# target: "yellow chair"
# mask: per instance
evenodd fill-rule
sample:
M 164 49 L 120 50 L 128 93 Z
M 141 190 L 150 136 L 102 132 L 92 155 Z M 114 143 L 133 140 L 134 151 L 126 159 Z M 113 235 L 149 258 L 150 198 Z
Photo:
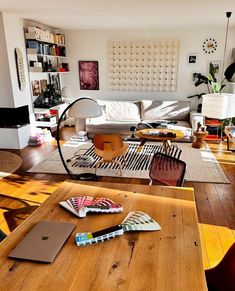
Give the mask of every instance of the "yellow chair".
M 95 147 L 94 151 L 96 155 L 102 158 L 101 160 L 97 162 L 95 172 L 95 174 L 97 170 L 101 163 L 114 163 L 118 165 L 120 170 L 120 175 L 122 175 L 122 169 L 121 162 L 115 160 L 115 158 L 122 156 L 125 164 L 125 160 L 124 156 L 128 148 L 128 144 L 124 144 L 120 135 L 106 135 L 98 134 L 96 135 L 95 135 L 93 140 L 94 146 Z

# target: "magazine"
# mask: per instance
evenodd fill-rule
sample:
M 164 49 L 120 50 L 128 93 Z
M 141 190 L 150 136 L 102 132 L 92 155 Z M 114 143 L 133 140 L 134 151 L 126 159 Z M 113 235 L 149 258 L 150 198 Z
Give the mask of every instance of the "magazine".
M 119 204 L 114 203 L 113 201 L 107 198 L 96 198 L 88 196 L 77 196 L 79 197 L 75 197 L 68 199 L 69 200 L 59 202 L 60 205 L 71 212 L 75 215 L 81 218 L 87 216 L 85 215 L 89 212 L 104 213 L 113 213 L 122 212 L 123 210 L 122 206 Z

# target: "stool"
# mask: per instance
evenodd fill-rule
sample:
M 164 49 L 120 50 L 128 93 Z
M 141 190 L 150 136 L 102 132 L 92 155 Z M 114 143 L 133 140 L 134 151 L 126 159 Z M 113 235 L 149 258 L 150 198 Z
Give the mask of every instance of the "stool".
M 206 142 L 204 141 L 205 137 L 209 134 L 208 133 L 207 131 L 198 131 L 200 132 L 195 131 L 194 133 L 193 131 L 193 134 L 196 138 L 196 140 L 192 143 L 192 147 L 195 148 L 204 148 L 206 146 Z

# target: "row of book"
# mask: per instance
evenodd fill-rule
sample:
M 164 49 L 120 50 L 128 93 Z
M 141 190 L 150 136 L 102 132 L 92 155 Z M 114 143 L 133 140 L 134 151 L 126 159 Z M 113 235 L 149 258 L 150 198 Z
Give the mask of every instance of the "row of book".
M 61 56 L 65 57 L 66 56 L 66 52 L 65 47 L 58 46 L 53 44 L 54 45 L 49 44 L 41 43 L 37 41 L 29 40 L 27 42 L 27 53 L 30 54 L 35 54 L 35 53 L 44 55 Z
M 34 39 L 47 42 L 54 43 L 58 44 L 65 45 L 65 38 L 64 34 L 58 33 L 54 33 L 48 30 L 42 29 L 38 27 L 33 26 L 29 26 L 28 28 L 28 32 L 26 34 L 26 39 Z

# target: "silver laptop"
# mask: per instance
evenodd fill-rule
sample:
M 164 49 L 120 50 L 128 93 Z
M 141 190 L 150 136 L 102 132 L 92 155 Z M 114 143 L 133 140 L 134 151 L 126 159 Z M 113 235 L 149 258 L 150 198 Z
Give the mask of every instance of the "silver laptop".
M 33 227 L 31 231 L 26 235 L 8 255 L 9 258 L 21 259 L 51 263 L 59 252 L 71 233 L 74 229 L 76 225 L 72 223 L 61 222 L 53 221 L 41 221 Z

